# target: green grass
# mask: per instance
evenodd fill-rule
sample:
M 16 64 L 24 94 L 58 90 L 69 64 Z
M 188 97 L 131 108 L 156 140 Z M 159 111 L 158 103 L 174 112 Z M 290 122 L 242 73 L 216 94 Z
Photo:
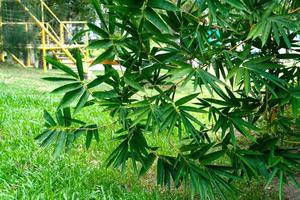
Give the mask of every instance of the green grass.
M 181 199 L 179 195 L 173 194 L 171 192 L 161 191 L 154 187 L 144 189 L 136 177 L 129 173 L 123 175 L 117 171 L 110 168 L 107 169 L 103 163 L 115 145 L 111 140 L 111 128 L 100 131 L 100 138 L 101 142 L 99 144 L 93 143 L 92 148 L 87 151 L 80 142 L 76 144 L 75 148 L 61 158 L 54 161 L 52 154 L 52 148 L 41 149 L 33 139 L 41 132 L 43 121 L 43 110 L 46 109 L 53 112 L 59 101 L 59 96 L 48 94 L 56 86 L 40 79 L 45 74 L 36 70 L 26 70 L 9 66 L 4 67 L 3 64 L 0 68 L 0 161 L 0 199 L 138 199 Z M 78 117 L 88 121 L 95 121 L 99 124 L 108 124 L 110 120 L 107 115 L 102 113 L 96 106 L 86 111 Z M 48 72 L 52 75 L 56 75 L 56 72 Z
M 126 199 L 130 200 L 157 199 L 185 199 L 190 196 L 181 191 L 169 191 L 161 189 L 155 186 L 155 169 L 152 170 L 150 174 L 140 180 L 128 170 L 125 175 L 111 168 L 106 168 L 105 164 L 105 160 L 116 145 L 111 139 L 113 131 L 115 127 L 109 125 L 112 121 L 108 115 L 95 106 L 87 108 L 76 117 L 89 122 L 95 122 L 100 125 L 107 126 L 100 131 L 100 141 L 97 145 L 94 141 L 91 149 L 87 150 L 84 147 L 83 142 L 78 141 L 73 149 L 60 158 L 55 160 L 52 156 L 52 149 L 48 148 L 44 149 L 39 147 L 34 138 L 40 133 L 43 126 L 43 110 L 45 109 L 53 113 L 60 99 L 60 95 L 49 94 L 48 92 L 58 86 L 40 79 L 45 75 L 41 71 L 33 69 L 27 69 L 27 70 L 9 65 L 0 65 L 0 170 L 0 199 L 102 199 Z M 240 199 L 273 199 L 263 188 L 262 184 L 255 182 L 250 184 L 242 182 L 237 184 L 241 191 Z M 162 138 L 154 136 L 154 142 L 166 143 L 161 145 L 167 147 L 167 143 Z M 51 71 L 46 75 L 58 75 L 57 71 Z

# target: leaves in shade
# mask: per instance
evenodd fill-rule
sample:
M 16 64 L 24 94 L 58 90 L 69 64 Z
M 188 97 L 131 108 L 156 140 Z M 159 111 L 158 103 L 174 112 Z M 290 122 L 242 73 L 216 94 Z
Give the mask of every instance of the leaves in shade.
M 146 19 L 160 30 L 163 32 L 167 32 L 169 30 L 168 26 L 160 16 L 157 12 L 150 8 L 148 8 L 147 10 L 146 8 L 145 15 Z
M 113 45 L 111 41 L 109 40 L 97 40 L 92 42 L 91 42 L 88 47 L 90 49 L 103 49 L 111 47 Z
M 133 88 L 139 91 L 146 91 L 144 89 L 140 84 L 133 80 L 126 77 L 124 77 L 124 79 L 125 83 L 132 87 Z
M 154 8 L 156 8 L 169 11 L 177 11 L 179 10 L 178 7 L 169 1 L 167 0 L 149 0 L 148 2 L 148 6 Z

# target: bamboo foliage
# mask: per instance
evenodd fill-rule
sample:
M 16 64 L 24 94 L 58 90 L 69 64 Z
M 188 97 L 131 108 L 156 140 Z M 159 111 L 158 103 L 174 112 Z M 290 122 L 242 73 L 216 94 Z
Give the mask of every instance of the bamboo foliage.
M 147 0 L 143 1 L 123 0 L 91 0 L 99 18 L 101 25 L 89 24 L 89 29 L 100 37 L 89 44 L 91 48 L 104 50 L 95 60 L 94 64 L 100 63 L 104 60 L 116 60 L 125 70 L 117 71 L 110 65 L 105 65 L 105 73 L 90 81 L 84 79 L 80 54 L 77 52 L 77 72 L 49 57 L 48 62 L 65 73 L 66 77 L 46 77 L 50 81 L 64 81 L 62 86 L 53 91 L 65 93 L 57 109 L 56 119 L 45 111 L 45 131 L 37 138 L 43 146 L 54 143 L 56 157 L 64 149 L 68 149 L 79 136 L 86 135 L 86 147 L 89 147 L 93 139 L 99 141 L 99 133 L 103 127 L 95 124 L 87 124 L 73 118 L 71 114 L 79 112 L 85 107 L 97 104 L 103 107 L 116 120 L 115 125 L 121 128 L 114 133 L 119 144 L 107 160 L 107 165 L 124 170 L 129 161 L 140 176 L 155 168 L 157 173 L 157 185 L 183 187 L 190 191 L 191 196 L 199 195 L 201 199 L 232 199 L 238 192 L 232 183 L 241 179 L 249 180 L 265 177 L 267 186 L 278 176 L 279 199 L 283 198 L 283 185 L 289 182 L 300 188 L 294 177 L 299 170 L 299 161 L 298 146 L 289 145 L 286 141 L 299 142 L 300 121 L 298 113 L 300 105 L 299 70 L 299 16 L 298 1 L 234 0 L 217 1 L 213 0 L 189 1 Z M 150 134 L 159 134 L 166 137 L 176 136 L 176 143 L 169 142 L 172 153 L 162 153 L 161 146 L 151 146 L 148 139 Z M 185 96 L 179 95 L 181 88 L 189 88 Z M 97 86 L 108 85 L 110 89 L 102 90 Z

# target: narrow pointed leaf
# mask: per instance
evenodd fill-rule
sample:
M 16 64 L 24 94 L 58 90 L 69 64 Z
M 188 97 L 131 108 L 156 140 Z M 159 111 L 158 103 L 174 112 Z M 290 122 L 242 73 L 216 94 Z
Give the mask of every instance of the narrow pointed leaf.
M 46 61 L 52 65 L 54 66 L 52 67 L 54 67 L 61 70 L 62 71 L 63 71 L 71 76 L 72 76 L 77 79 L 78 77 L 78 76 L 72 69 L 56 60 L 52 58 L 47 56 L 46 59 Z

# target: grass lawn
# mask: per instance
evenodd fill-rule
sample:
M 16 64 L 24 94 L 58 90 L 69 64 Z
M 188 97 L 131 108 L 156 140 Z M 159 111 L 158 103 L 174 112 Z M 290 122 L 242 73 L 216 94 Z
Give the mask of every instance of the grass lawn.
M 155 168 L 152 174 L 140 180 L 129 171 L 124 175 L 111 168 L 106 168 L 105 164 L 105 160 L 116 145 L 111 139 L 114 128 L 109 126 L 100 131 L 100 143 L 93 142 L 91 149 L 85 150 L 83 142 L 78 141 L 72 150 L 60 158 L 55 160 L 52 156 L 52 149 L 48 148 L 44 149 L 39 147 L 33 138 L 40 133 L 43 126 L 43 109 L 53 112 L 60 99 L 59 95 L 48 94 L 49 92 L 57 86 L 52 83 L 41 80 L 41 77 L 46 76 L 41 71 L 33 69 L 26 69 L 18 68 L 12 65 L 2 64 L 0 68 L 0 161 L 0 199 L 111 199 L 135 199 L 139 200 L 146 199 L 185 199 L 190 196 L 181 191 L 169 191 L 160 189 L 155 186 Z M 273 199 L 267 191 L 263 190 L 263 186 L 261 183 L 253 182 L 251 184 L 247 183 L 236 183 L 241 190 L 239 199 L 247 199 L 251 200 L 262 199 Z M 108 115 L 95 106 L 84 109 L 77 117 L 86 121 L 95 122 L 100 125 L 105 125 L 110 124 L 111 120 Z M 57 71 L 51 71 L 46 75 L 58 75 Z

